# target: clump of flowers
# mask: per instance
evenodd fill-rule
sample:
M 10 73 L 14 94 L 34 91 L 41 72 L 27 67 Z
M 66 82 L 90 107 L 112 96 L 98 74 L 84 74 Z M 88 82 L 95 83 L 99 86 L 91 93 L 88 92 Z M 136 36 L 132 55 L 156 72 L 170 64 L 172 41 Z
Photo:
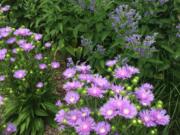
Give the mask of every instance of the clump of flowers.
M 0 12 L 4 13 L 5 12 L 9 11 L 10 9 L 10 5 L 8 5 L 2 6 L 0 3 Z
M 20 116 L 15 114 L 17 113 L 22 114 L 22 116 L 24 112 L 27 117 L 23 122 L 16 123 L 18 127 L 17 130 L 22 130 L 20 125 L 27 120 L 34 121 L 32 118 L 35 117 L 41 118 L 41 115 L 34 113 L 40 107 L 43 112 L 49 110 L 41 108 L 44 102 L 49 103 L 53 103 L 55 100 L 54 95 L 54 91 L 56 86 L 56 82 L 53 77 L 56 75 L 59 68 L 60 68 L 60 63 L 54 58 L 56 57 L 54 52 L 57 51 L 55 47 L 52 46 L 51 42 L 44 43 L 41 41 L 43 37 L 41 34 L 32 32 L 30 29 L 23 27 L 16 29 L 9 27 L 1 27 L 0 30 L 0 87 L 3 88 L 0 92 L 4 95 L 8 97 L 8 99 L 5 104 L 9 106 L 15 107 L 13 112 L 6 111 L 6 106 L 4 111 L 5 118 L 13 122 L 17 120 Z M 3 96 L 2 98 L 0 95 L 0 105 L 4 103 Z M 36 115 L 32 117 L 30 112 L 32 112 Z M 27 112 L 23 111 L 25 106 Z M 11 132 L 8 130 L 12 128 L 7 128 L 8 132 Z M 18 117 L 13 117 L 14 114 Z M 32 126 L 29 125 L 30 130 Z M 17 103 L 17 107 L 15 104 L 13 103 Z M 8 118 L 5 117 L 8 116 Z
M 141 17 L 138 12 L 137 13 L 135 9 L 132 9 L 128 6 L 130 5 L 120 5 L 111 13 L 110 17 L 112 20 L 112 25 L 114 29 L 118 35 L 120 37 L 121 37 L 133 34 L 133 33 L 137 32 L 138 24 L 138 23 L 141 18 Z
M 65 93 L 65 97 L 60 101 L 59 99 L 56 103 L 60 109 L 55 118 L 61 132 L 74 133 L 81 135 L 89 135 L 92 133 L 99 135 L 106 135 L 116 133 L 122 133 L 126 131 L 129 127 L 134 128 L 139 128 L 138 126 L 154 129 L 153 132 L 157 126 L 164 126 L 168 124 L 170 120 L 169 116 L 163 108 L 162 110 L 162 105 L 163 105 L 161 101 L 156 102 L 153 92 L 154 87 L 149 83 L 144 83 L 139 86 L 139 79 L 138 75 L 140 72 L 138 68 L 126 64 L 122 66 L 119 65 L 116 60 L 110 60 L 106 62 L 106 63 L 109 74 L 107 78 L 98 74 L 93 73 L 90 66 L 85 64 L 76 65 L 72 67 L 68 67 L 63 73 L 64 77 L 67 81 L 64 85 Z
M 152 52 L 156 51 L 155 50 L 154 46 L 152 45 L 156 42 L 155 39 L 157 35 L 157 33 L 152 34 L 154 35 L 146 35 L 144 38 L 142 35 L 136 34 L 131 35 L 126 37 L 125 39 L 127 44 L 126 43 L 126 48 L 130 49 L 134 51 L 139 54 L 139 55 L 144 57 L 148 57 L 152 55 Z

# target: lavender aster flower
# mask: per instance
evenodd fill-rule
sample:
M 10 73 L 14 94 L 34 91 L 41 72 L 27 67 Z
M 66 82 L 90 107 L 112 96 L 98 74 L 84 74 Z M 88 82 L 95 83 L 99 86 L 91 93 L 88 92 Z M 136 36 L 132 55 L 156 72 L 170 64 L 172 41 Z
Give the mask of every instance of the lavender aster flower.
M 15 132 L 17 131 L 15 130 L 17 130 L 15 125 L 12 123 L 8 123 L 5 131 L 7 135 L 9 135 Z
M 9 36 L 9 34 L 13 31 L 11 27 L 3 27 L 5 28 L 0 28 L 0 39 L 4 38 L 8 36 Z
M 139 113 L 140 118 L 145 126 L 148 127 L 152 127 L 156 126 L 156 124 L 153 119 L 154 118 L 150 115 L 150 111 L 148 110 L 144 110 Z
M 94 130 L 93 129 L 95 125 L 95 124 L 94 120 L 90 117 L 87 118 L 78 120 L 77 124 L 79 125 L 74 128 L 76 128 L 76 132 L 80 135 L 90 135 L 90 132 Z
M 98 87 L 94 86 L 93 86 L 89 88 L 88 87 L 87 93 L 88 91 L 88 95 L 95 97 L 102 98 L 104 93 L 105 93 L 105 90 L 102 89 Z
M 28 36 L 32 35 L 32 33 L 29 29 L 25 28 L 21 28 L 17 29 L 14 33 L 14 35 L 19 36 Z
M 78 81 L 71 81 L 73 82 L 68 82 L 63 85 L 63 87 L 66 91 L 75 90 L 82 87 L 83 85 L 84 84 Z
M 117 115 L 116 108 L 113 107 L 112 104 L 108 103 L 104 104 L 100 109 L 100 114 L 104 116 L 105 119 L 111 120 L 112 119 Z
M 0 106 L 4 104 L 4 97 L 0 95 Z
M 95 130 L 96 134 L 101 135 L 108 135 L 109 131 L 110 133 L 111 128 L 110 124 L 106 122 L 102 121 L 103 122 L 98 122 L 96 125 Z
M 152 109 L 150 112 L 150 114 L 156 124 L 161 125 L 163 125 L 164 126 L 169 124 L 170 119 L 169 115 L 166 115 L 166 110 L 156 109 Z
M 52 47 L 51 46 L 51 44 L 52 43 L 49 42 L 45 43 L 45 47 L 48 48 Z
M 56 106 L 61 107 L 63 105 L 61 101 L 62 100 L 57 100 L 55 104 Z
M 64 120 L 66 116 L 66 113 L 63 109 L 61 110 L 57 113 L 55 117 L 55 121 L 59 124 L 61 124 Z
M 23 43 L 19 45 L 24 51 L 28 52 L 35 48 L 35 46 L 34 46 L 30 43 Z
M 92 82 L 93 78 L 94 78 L 92 74 L 81 74 L 77 77 L 82 81 L 85 81 L 89 83 Z
M 54 60 L 51 64 L 51 67 L 54 69 L 56 69 L 60 67 L 60 63 L 55 61 Z
M 42 70 L 46 69 L 47 67 L 47 65 L 43 63 L 41 64 L 39 64 L 39 68 Z
M 64 100 L 69 104 L 76 104 L 79 100 L 80 97 L 79 94 L 73 91 L 70 91 L 66 93 Z
M 44 56 L 40 53 L 39 53 L 35 55 L 35 59 L 37 60 L 41 60 L 43 57 Z
M 95 75 L 92 80 L 92 81 L 94 84 L 95 85 L 103 89 L 107 89 L 111 86 L 110 85 L 109 81 L 105 78 L 101 77 L 103 76 Z
M 42 82 L 38 82 L 36 85 L 37 88 L 42 88 L 44 85 L 44 83 Z
M 73 76 L 76 74 L 76 70 L 73 68 L 68 68 L 63 72 L 63 76 L 68 79 L 69 78 L 75 77 Z
M 34 37 L 36 41 L 38 41 L 42 39 L 42 34 L 35 34 Z
M 9 38 L 6 42 L 8 44 L 12 44 L 16 42 L 16 38 L 14 37 Z
M 116 94 L 120 94 L 121 91 L 124 90 L 124 87 L 120 85 L 113 85 L 111 86 L 112 92 L 113 90 Z
M 11 63 L 15 62 L 16 58 L 12 57 L 10 58 L 10 62 L 13 62 Z
M 19 79 L 23 79 L 26 75 L 26 71 L 24 70 L 17 70 L 16 72 L 15 70 L 13 77 Z
M 106 62 L 106 66 L 110 67 L 114 66 L 117 62 L 117 60 L 109 60 Z
M 67 114 L 67 118 L 66 116 L 68 125 L 72 126 L 73 127 L 77 125 L 77 121 L 81 118 L 81 114 L 80 116 L 81 112 L 78 110 L 75 109 L 71 111 L 70 110 Z
M 5 59 L 5 57 L 7 53 L 7 49 L 3 48 L 4 49 L 0 49 L 0 61 Z
M 4 81 L 5 79 L 5 75 L 0 75 L 0 82 Z
M 82 107 L 80 111 L 81 113 L 81 117 L 86 118 L 84 117 L 89 117 L 91 112 L 91 110 L 89 108 L 85 107 L 83 109 Z
M 88 65 L 83 64 L 81 65 L 76 66 L 76 70 L 80 72 L 80 73 L 84 73 L 85 74 L 90 72 L 91 67 Z
M 0 11 L 5 12 L 6 12 L 10 10 L 10 5 L 6 5 L 2 7 L 1 6 Z

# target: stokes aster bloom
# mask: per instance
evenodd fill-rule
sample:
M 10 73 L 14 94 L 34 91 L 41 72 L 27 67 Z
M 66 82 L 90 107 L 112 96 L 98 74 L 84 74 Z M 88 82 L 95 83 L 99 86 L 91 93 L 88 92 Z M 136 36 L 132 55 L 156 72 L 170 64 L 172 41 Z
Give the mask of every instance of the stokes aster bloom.
M 78 110 L 75 109 L 70 111 L 67 113 L 67 117 L 66 115 L 68 125 L 72 126 L 76 126 L 77 125 L 77 121 L 81 118 L 81 112 Z
M 88 65 L 82 64 L 78 66 L 76 66 L 76 70 L 80 72 L 81 73 L 85 74 L 90 72 L 91 67 Z
M 14 30 L 14 35 L 19 36 L 28 36 L 32 35 L 32 33 L 29 29 L 25 28 L 21 28 L 17 29 L 15 32 Z
M 14 37 L 9 38 L 6 42 L 8 44 L 12 44 L 16 42 L 16 38 Z
M 26 71 L 24 70 L 17 70 L 16 72 L 15 70 L 13 77 L 19 79 L 23 79 L 26 75 Z
M 45 43 L 45 47 L 48 48 L 52 47 L 51 46 L 51 44 L 52 43 L 49 42 Z
M 121 67 L 116 69 L 115 72 L 114 76 L 116 77 L 114 78 L 122 79 L 126 79 L 130 78 L 135 74 L 139 73 L 139 69 L 136 68 L 131 66 L 126 65 L 126 66 Z
M 51 67 L 54 69 L 56 69 L 60 67 L 60 63 L 55 61 L 54 60 L 51 64 Z
M 94 120 L 90 117 L 87 118 L 78 120 L 77 122 L 77 126 L 74 128 L 76 128 L 76 132 L 80 135 L 90 135 L 90 132 L 94 130 L 93 129 L 95 125 L 95 124 Z
M 5 59 L 7 53 L 7 49 L 3 48 L 4 49 L 0 49 L 0 61 Z
M 116 109 L 113 107 L 111 103 L 107 103 L 103 105 L 100 109 L 100 114 L 104 116 L 104 118 L 110 120 L 114 118 L 117 114 Z
M 111 128 L 110 124 L 106 122 L 98 122 L 95 127 L 95 130 L 96 134 L 101 135 L 108 135 L 109 131 L 110 133 Z
M 27 42 L 20 44 L 19 45 L 24 51 L 28 52 L 34 49 L 36 47 L 34 46 L 30 43 L 25 43 Z
M 144 125 L 148 127 L 152 127 L 156 126 L 156 124 L 153 119 L 154 118 L 150 115 L 150 111 L 148 110 L 144 110 L 139 113 L 140 118 Z
M 64 99 L 68 104 L 76 104 L 79 100 L 80 97 L 78 93 L 71 91 L 69 92 L 67 92 Z
M 38 60 L 42 60 L 43 56 L 41 53 L 39 53 L 35 55 L 35 59 Z
M 36 85 L 37 88 L 42 88 L 44 85 L 44 83 L 42 82 L 38 82 Z
M 41 64 L 39 64 L 39 68 L 42 70 L 46 69 L 47 67 L 47 65 L 43 63 Z
M 0 95 L 0 106 L 4 104 L 4 97 Z
M 111 85 L 111 86 L 112 92 L 113 90 L 116 94 L 120 94 L 121 91 L 124 90 L 124 87 L 120 85 L 113 85 L 115 84 Z
M 34 37 L 36 41 L 38 41 L 42 39 L 42 34 L 36 34 L 38 33 L 34 34 Z
M 94 86 L 93 86 L 89 88 L 88 87 L 87 93 L 88 91 L 88 95 L 95 97 L 97 97 L 102 98 L 104 93 L 106 92 L 106 91 L 98 87 Z
M 3 27 L 5 28 L 0 28 L 0 39 L 4 38 L 10 35 L 11 32 L 13 31 L 11 27 Z
M 107 89 L 111 86 L 110 85 L 109 81 L 105 78 L 103 78 L 103 77 L 99 75 L 95 75 L 92 79 L 93 84 L 103 89 Z
M 114 66 L 117 62 L 117 60 L 109 60 L 106 62 L 106 66 L 110 67 Z
M 61 107 L 63 105 L 61 101 L 62 100 L 57 100 L 55 104 L 56 106 Z
M 55 121 L 59 124 L 61 124 L 65 119 L 66 113 L 63 109 L 61 110 L 57 113 L 55 117 Z
M 63 76 L 68 79 L 69 78 L 75 77 L 73 76 L 77 73 L 76 72 L 75 68 L 68 68 L 63 72 Z
M 5 75 L 0 75 L 0 82 L 4 81 L 5 79 Z
M 8 123 L 6 128 L 5 131 L 6 134 L 9 135 L 15 132 L 16 132 L 17 128 L 16 127 L 13 123 Z
M 67 91 L 75 90 L 82 87 L 83 85 L 84 84 L 78 81 L 71 81 L 73 82 L 68 82 L 63 85 L 63 88 Z

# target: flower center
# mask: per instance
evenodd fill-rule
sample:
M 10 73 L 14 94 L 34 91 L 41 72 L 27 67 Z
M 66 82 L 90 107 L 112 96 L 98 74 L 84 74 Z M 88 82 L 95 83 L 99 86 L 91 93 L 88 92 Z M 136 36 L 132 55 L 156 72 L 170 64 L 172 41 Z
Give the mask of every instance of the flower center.
M 129 109 L 124 109 L 123 112 L 125 114 L 129 114 L 130 113 Z
M 104 127 L 103 127 L 101 128 L 100 129 L 100 133 L 105 133 L 105 131 L 106 131 Z
M 112 115 L 113 111 L 112 110 L 108 110 L 107 113 L 107 115 Z

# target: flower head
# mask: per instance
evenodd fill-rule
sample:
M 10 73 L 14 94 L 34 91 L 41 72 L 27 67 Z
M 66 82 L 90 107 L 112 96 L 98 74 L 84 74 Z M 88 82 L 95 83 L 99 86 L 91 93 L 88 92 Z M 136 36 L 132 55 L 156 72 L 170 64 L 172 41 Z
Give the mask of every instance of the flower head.
M 5 131 L 7 135 L 8 133 L 9 135 L 15 132 L 16 132 L 17 128 L 16 127 L 13 123 L 8 123 Z
M 78 101 L 80 97 L 79 94 L 73 91 L 70 91 L 66 93 L 64 100 L 69 104 L 76 104 Z
M 78 81 L 71 81 L 73 82 L 68 82 L 63 85 L 63 87 L 66 91 L 75 90 L 82 87 L 83 85 L 84 84 Z
M 54 69 L 56 69 L 60 67 L 60 63 L 55 61 L 54 60 L 51 64 L 51 67 Z
M 0 49 L 0 61 L 5 59 L 6 53 L 7 53 L 7 49 L 3 48 L 5 49 Z
M 0 75 L 0 82 L 4 81 L 5 79 L 5 75 Z
M 0 106 L 4 104 L 4 97 L 0 95 Z
M 109 131 L 110 133 L 111 128 L 110 124 L 106 122 L 102 121 L 103 122 L 98 122 L 95 127 L 95 130 L 96 134 L 101 135 L 108 135 Z
M 26 71 L 24 70 L 17 70 L 16 72 L 15 70 L 13 77 L 19 79 L 23 79 L 26 75 Z
M 105 90 L 102 89 L 98 87 L 94 86 L 93 86 L 89 88 L 88 87 L 87 93 L 88 91 L 88 95 L 95 97 L 97 97 L 102 98 L 104 93 L 105 93 Z
M 106 62 L 106 66 L 110 67 L 114 66 L 117 62 L 117 60 L 109 60 Z
M 149 110 L 144 110 L 140 112 L 139 115 L 141 120 L 146 127 L 152 127 L 156 126 L 156 123 L 154 121 L 152 116 L 151 115 Z
M 38 82 L 36 85 L 37 88 L 42 88 L 44 85 L 44 83 L 42 82 Z
M 14 33 L 14 35 L 21 36 L 28 36 L 32 35 L 32 33 L 29 29 L 25 28 L 21 28 L 17 29 Z
M 66 78 L 70 78 L 74 77 L 75 73 L 76 75 L 76 70 L 73 68 L 68 68 L 63 72 L 63 76 Z
M 61 110 L 57 113 L 55 117 L 55 121 L 59 124 L 60 124 L 64 121 L 66 114 L 66 113 L 63 109 Z

